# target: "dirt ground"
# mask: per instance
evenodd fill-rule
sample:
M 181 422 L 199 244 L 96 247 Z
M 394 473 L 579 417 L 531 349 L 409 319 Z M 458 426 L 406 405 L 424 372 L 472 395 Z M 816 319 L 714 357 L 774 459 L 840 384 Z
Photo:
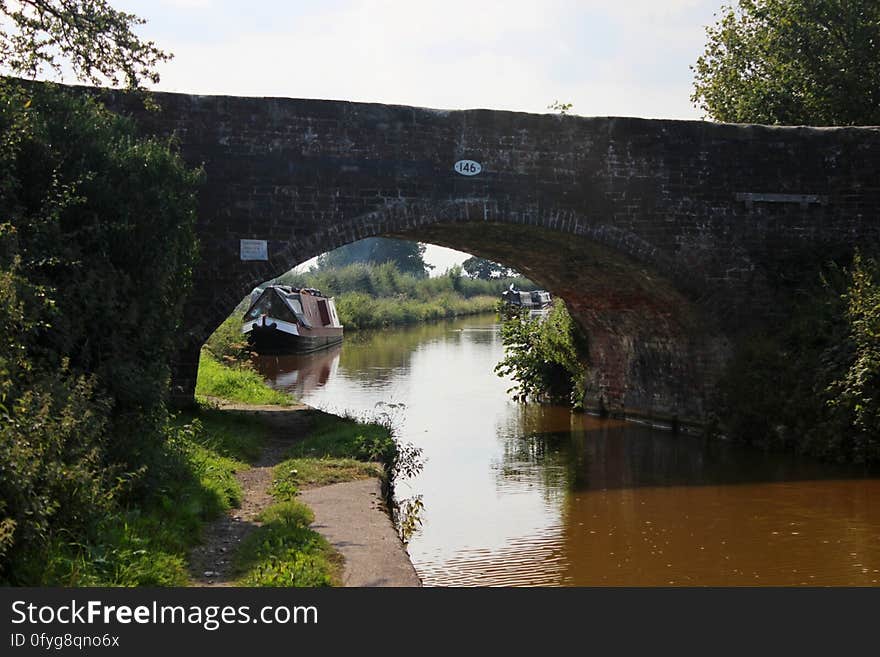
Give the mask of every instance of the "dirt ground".
M 323 535 L 344 557 L 343 585 L 349 587 L 420 586 L 420 581 L 401 542 L 384 505 L 377 478 L 308 489 L 302 492 L 300 499 L 314 510 L 315 518 L 312 528 Z M 222 409 L 257 415 L 273 429 L 258 461 L 249 469 L 235 474 L 243 489 L 243 500 L 240 508 L 231 510 L 206 528 L 202 543 L 190 553 L 191 586 L 233 586 L 232 571 L 232 557 L 239 543 L 260 524 L 255 518 L 274 501 L 268 492 L 272 482 L 274 466 L 280 462 L 288 448 L 304 435 L 308 428 L 308 406 L 254 406 L 221 403 Z

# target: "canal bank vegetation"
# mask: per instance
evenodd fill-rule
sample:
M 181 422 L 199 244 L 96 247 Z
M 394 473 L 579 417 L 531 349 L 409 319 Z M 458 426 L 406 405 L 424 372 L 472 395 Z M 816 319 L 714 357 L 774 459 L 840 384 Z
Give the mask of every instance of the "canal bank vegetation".
M 151 522 L 151 510 L 161 506 L 185 455 L 192 452 L 164 408 L 171 359 L 181 308 L 196 250 L 193 226 L 199 172 L 189 170 L 168 143 L 138 138 L 134 126 L 92 101 L 51 86 L 26 87 L 6 79 L 0 85 L 0 151 L 2 223 L 0 227 L 0 545 L 0 582 L 14 585 L 172 583 L 177 577 L 160 574 L 174 569 L 178 546 L 162 524 Z M 204 492 L 197 505 L 205 510 L 217 505 L 217 485 L 187 480 L 188 493 Z
M 574 322 L 561 299 L 556 298 L 547 316 L 531 317 L 528 310 L 501 306 L 501 339 L 506 353 L 495 369 L 497 374 L 511 378 L 516 384 L 508 390 L 515 401 L 524 402 L 530 400 L 569 404 L 575 408 L 582 408 L 585 390 L 587 346 L 586 338 Z
M 292 395 L 274 389 L 268 386 L 265 381 L 255 370 L 242 364 L 225 364 L 216 360 L 208 350 L 203 350 L 200 356 L 198 375 L 195 394 L 202 398 L 217 398 L 228 401 L 254 405 L 290 405 L 296 401 Z
M 205 522 L 239 503 L 242 493 L 233 475 L 260 451 L 262 430 L 206 408 L 177 418 L 166 410 L 171 358 L 197 249 L 193 227 L 200 173 L 188 168 L 171 142 L 142 138 L 132 123 L 107 111 L 98 101 L 49 84 L 31 85 L 8 77 L 0 82 L 0 435 L 0 584 L 17 586 L 178 585 L 188 582 L 187 557 Z M 2 7 L 3 65 L 19 74 L 32 75 L 34 66 L 66 65 L 82 81 L 107 79 L 137 87 L 143 78 L 158 79 L 151 67 L 166 55 L 134 34 L 137 17 L 74 1 L 43 15 L 43 21 L 27 23 L 25 14 Z M 86 9 L 94 21 L 78 20 Z
M 243 586 L 270 587 L 319 587 L 340 585 L 344 561 L 323 536 L 308 527 L 315 520 L 311 509 L 296 499 L 273 504 L 260 513 L 258 519 L 261 525 L 241 542 L 233 558 L 234 567 L 239 574 L 238 583 Z
M 393 262 L 379 263 L 355 263 L 340 267 L 316 268 L 304 273 L 289 272 L 280 277 L 277 282 L 303 287 L 314 287 L 329 295 L 334 296 L 341 323 L 349 330 L 376 328 L 434 320 L 493 311 L 499 295 L 512 284 L 522 287 L 532 285 L 526 279 L 519 277 L 507 277 L 488 280 L 468 277 L 459 266 L 448 269 L 443 275 L 430 278 L 400 271 Z
M 742 443 L 766 449 L 794 451 L 827 460 L 873 464 L 880 463 L 880 267 L 876 259 L 864 257 L 857 253 L 848 268 L 829 263 L 810 285 L 805 286 L 782 315 L 783 319 L 770 329 L 745 340 L 732 359 L 720 387 L 719 430 Z
M 824 254 L 835 260 L 820 270 L 804 271 L 801 262 L 779 279 L 794 279 L 799 283 L 780 293 L 781 319 L 768 330 L 743 341 L 736 350 L 720 389 L 719 428 L 739 441 L 765 448 L 787 449 L 831 460 L 873 463 L 880 461 L 880 299 L 876 245 L 861 244 L 863 254 Z M 706 49 L 696 62 L 693 101 L 712 119 L 725 122 L 824 126 L 877 125 L 880 120 L 876 91 L 880 88 L 880 5 L 874 0 L 856 0 L 844 3 L 813 1 L 788 2 L 740 0 L 722 8 L 715 25 L 708 27 Z M 817 261 L 811 253 L 804 261 Z

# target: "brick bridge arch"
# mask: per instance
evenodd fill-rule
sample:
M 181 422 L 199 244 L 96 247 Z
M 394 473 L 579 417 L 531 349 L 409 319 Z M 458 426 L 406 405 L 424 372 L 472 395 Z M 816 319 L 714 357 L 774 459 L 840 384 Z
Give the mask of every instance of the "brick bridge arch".
M 845 256 L 858 243 L 880 241 L 880 129 L 780 127 L 626 118 L 591 118 L 482 110 L 450 111 L 349 102 L 156 94 L 161 111 L 145 113 L 139 100 L 118 92 L 104 92 L 109 106 L 133 116 L 147 134 L 175 135 L 186 160 L 205 169 L 205 183 L 200 192 L 197 230 L 201 243 L 201 258 L 184 322 L 183 345 L 174 366 L 178 398 L 191 399 L 199 346 L 253 285 L 325 251 L 365 237 L 387 235 L 451 246 L 510 264 L 563 297 L 590 338 L 590 388 L 587 401 L 630 415 L 671 416 L 698 421 L 705 417 L 714 385 L 735 340 L 773 316 L 777 301 L 797 275 L 832 254 Z M 266 241 L 267 260 L 241 260 L 242 239 Z M 483 166 L 479 175 L 463 176 L 452 169 L 455 161 L 475 160 Z

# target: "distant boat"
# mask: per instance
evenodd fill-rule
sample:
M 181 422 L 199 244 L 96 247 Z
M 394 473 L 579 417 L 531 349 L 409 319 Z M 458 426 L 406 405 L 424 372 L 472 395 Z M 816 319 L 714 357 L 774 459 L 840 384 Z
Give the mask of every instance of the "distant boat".
M 512 306 L 536 310 L 549 308 L 552 304 L 550 293 L 544 290 L 525 291 L 517 290 L 512 283 L 509 289 L 503 292 L 501 297 L 504 302 Z
M 243 318 L 242 333 L 247 335 L 250 343 L 258 353 L 265 354 L 314 352 L 340 343 L 343 338 L 343 327 L 339 321 L 333 298 L 327 297 L 314 288 L 298 288 L 285 285 L 270 285 L 263 289 L 257 287 L 251 295 L 251 304 Z

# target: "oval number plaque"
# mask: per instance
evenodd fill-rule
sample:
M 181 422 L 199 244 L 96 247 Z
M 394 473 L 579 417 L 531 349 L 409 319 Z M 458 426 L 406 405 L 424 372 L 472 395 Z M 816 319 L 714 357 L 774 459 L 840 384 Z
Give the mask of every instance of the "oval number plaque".
M 482 167 L 480 163 L 472 160 L 459 160 L 454 165 L 454 170 L 461 175 L 469 176 L 473 176 L 478 174 L 482 171 Z

